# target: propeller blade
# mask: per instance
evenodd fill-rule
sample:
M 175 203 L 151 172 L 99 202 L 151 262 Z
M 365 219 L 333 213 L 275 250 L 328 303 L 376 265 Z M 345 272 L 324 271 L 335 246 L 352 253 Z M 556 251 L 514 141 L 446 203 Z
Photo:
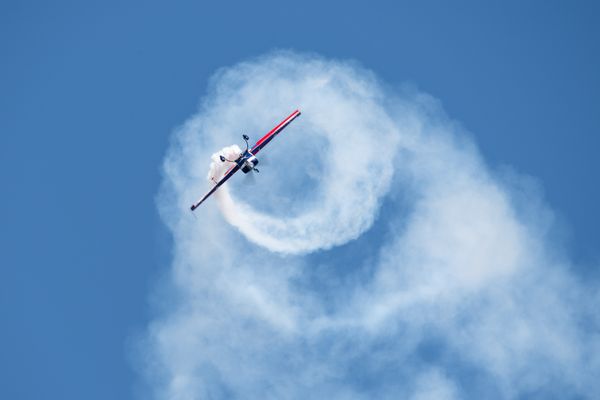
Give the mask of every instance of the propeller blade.
M 246 185 L 255 185 L 256 183 L 255 171 L 250 171 L 244 178 L 243 183 Z

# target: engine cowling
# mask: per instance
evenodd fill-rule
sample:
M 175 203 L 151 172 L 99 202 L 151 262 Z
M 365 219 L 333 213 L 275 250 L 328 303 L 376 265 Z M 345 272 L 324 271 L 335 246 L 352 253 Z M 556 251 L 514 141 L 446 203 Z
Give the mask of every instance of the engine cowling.
M 247 173 L 253 170 L 258 163 L 258 158 L 257 160 L 256 156 L 251 156 L 245 160 L 241 169 L 243 173 Z

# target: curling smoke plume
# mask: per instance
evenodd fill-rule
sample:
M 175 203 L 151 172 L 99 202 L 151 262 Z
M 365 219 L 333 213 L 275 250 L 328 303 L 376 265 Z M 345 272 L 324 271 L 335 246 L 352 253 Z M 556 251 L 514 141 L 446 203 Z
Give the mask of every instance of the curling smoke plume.
M 152 324 L 141 353 L 152 395 L 160 399 L 303 398 L 371 399 L 552 398 L 593 398 L 599 391 L 600 353 L 597 284 L 585 284 L 573 274 L 567 255 L 559 254 L 552 232 L 552 213 L 544 204 L 534 182 L 518 175 L 491 173 L 467 134 L 444 114 L 436 99 L 415 90 L 392 91 L 357 64 L 292 53 L 277 53 L 221 70 L 215 75 L 198 113 L 176 132 L 164 165 L 164 180 L 158 200 L 161 216 L 173 234 L 173 263 L 169 282 L 170 304 Z M 225 143 L 235 143 L 243 131 L 257 139 L 296 107 L 304 113 L 258 155 L 269 157 L 269 168 L 261 168 L 257 186 L 248 189 L 239 183 L 246 177 L 239 173 L 197 210 L 198 220 L 189 217 L 188 204 L 205 191 L 206 160 Z M 214 153 L 209 179 L 225 167 Z M 234 146 L 221 150 L 233 158 L 240 149 Z
M 392 174 L 392 164 L 398 141 L 397 131 L 388 116 L 375 110 L 369 113 L 357 113 L 358 110 L 344 107 L 329 109 L 329 113 L 316 112 L 315 99 L 318 89 L 330 83 L 333 77 L 326 77 L 311 84 L 317 91 L 313 92 L 308 91 L 296 100 L 306 109 L 303 116 L 283 132 L 270 146 L 277 148 L 281 140 L 297 143 L 301 141 L 319 143 L 320 147 L 305 150 L 306 154 L 287 150 L 283 154 L 294 154 L 279 162 L 277 179 L 285 180 L 288 173 L 292 174 L 316 163 L 314 186 L 302 188 L 309 194 L 310 206 L 303 208 L 297 215 L 276 216 L 255 210 L 251 204 L 240 199 L 234 199 L 228 190 L 223 190 L 217 198 L 220 209 L 228 222 L 237 228 L 250 240 L 272 251 L 295 254 L 308 252 L 341 244 L 357 237 L 371 225 L 376 213 L 381 195 L 387 190 Z M 209 180 L 216 176 L 222 176 L 224 170 L 214 161 L 214 154 L 209 173 Z M 234 159 L 239 155 L 239 147 L 226 147 L 222 151 L 230 155 L 225 158 Z M 378 146 L 371 144 L 371 139 L 363 133 L 375 129 Z M 264 199 L 252 198 L 254 202 L 263 203 Z M 265 153 L 273 149 L 267 148 L 259 158 Z M 365 103 L 366 108 L 374 105 Z M 336 125 L 332 127 L 332 121 L 336 121 Z

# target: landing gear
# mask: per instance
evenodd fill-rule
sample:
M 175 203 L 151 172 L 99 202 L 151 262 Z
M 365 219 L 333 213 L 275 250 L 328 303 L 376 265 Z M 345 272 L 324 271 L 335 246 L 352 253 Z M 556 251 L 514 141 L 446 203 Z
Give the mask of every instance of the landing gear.
M 246 149 L 245 152 L 247 152 L 249 147 L 248 140 L 249 140 L 249 136 L 245 134 L 242 135 L 242 136 L 244 140 L 246 145 Z
M 248 153 L 249 146 L 248 139 L 249 141 L 249 136 L 245 134 L 242 135 L 246 145 L 246 147 L 245 151 L 241 154 L 239 156 L 237 159 L 238 160 L 230 160 L 226 158 L 222 155 L 219 156 L 221 162 L 237 162 L 240 158 L 244 157 L 244 155 Z

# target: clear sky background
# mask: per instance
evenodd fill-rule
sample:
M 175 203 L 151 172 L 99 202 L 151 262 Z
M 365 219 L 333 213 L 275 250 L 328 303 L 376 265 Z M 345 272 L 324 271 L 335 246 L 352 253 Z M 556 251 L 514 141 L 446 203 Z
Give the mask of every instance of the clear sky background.
M 3 1 L 0 5 L 0 179 L 4 187 L 0 201 L 0 399 L 122 399 L 132 397 L 137 375 L 131 363 L 131 347 L 152 318 L 151 293 L 170 265 L 171 238 L 158 217 L 155 200 L 161 178 L 160 168 L 173 130 L 194 112 L 212 74 L 218 69 L 278 48 L 315 52 L 327 57 L 356 60 L 394 87 L 409 83 L 441 100 L 448 115 L 462 124 L 472 135 L 492 170 L 509 166 L 540 181 L 546 201 L 558 215 L 566 249 L 582 276 L 594 275 L 600 254 L 599 172 L 600 96 L 600 8 L 596 2 L 533 1 L 497 2 L 324 2 L 157 2 Z

